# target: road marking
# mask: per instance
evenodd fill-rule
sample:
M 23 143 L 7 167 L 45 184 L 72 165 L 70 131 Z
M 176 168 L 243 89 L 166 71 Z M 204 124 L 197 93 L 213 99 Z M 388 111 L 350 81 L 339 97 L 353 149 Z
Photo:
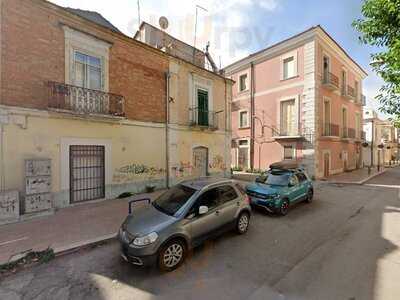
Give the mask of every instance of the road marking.
M 4 242 L 0 243 L 0 246 L 2 246 L 13 243 L 24 240 L 26 240 L 30 237 L 24 237 L 17 239 Z
M 400 189 L 400 185 L 391 185 L 375 184 L 366 184 L 363 186 L 379 187 L 387 188 Z M 400 192 L 399 190 L 399 194 L 400 196 Z

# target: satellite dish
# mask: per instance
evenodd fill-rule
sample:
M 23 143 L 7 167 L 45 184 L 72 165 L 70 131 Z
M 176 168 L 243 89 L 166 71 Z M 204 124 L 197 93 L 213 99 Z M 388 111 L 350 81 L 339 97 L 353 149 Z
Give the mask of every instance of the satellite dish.
M 166 30 L 168 28 L 169 24 L 169 23 L 168 19 L 164 16 L 162 16 L 161 18 L 160 16 L 159 23 L 160 27 L 164 30 Z

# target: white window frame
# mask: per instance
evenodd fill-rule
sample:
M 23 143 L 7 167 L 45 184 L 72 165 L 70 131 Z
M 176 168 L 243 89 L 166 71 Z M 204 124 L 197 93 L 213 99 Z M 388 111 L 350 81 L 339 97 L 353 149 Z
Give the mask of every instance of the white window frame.
M 347 92 L 348 80 L 348 72 L 346 68 L 342 67 L 340 75 L 340 89 L 341 87 L 340 93 L 342 94 L 343 89 L 344 88 L 344 93 L 343 95 L 347 95 L 348 91 Z M 343 80 L 342 82 L 343 75 L 343 71 L 345 74 L 345 78 L 344 87 L 343 87 Z
M 330 118 L 329 123 L 332 123 L 332 103 L 331 98 L 323 96 L 323 113 L 322 117 L 323 123 L 323 129 L 325 133 L 326 128 L 325 128 L 327 121 L 326 123 L 325 116 L 326 116 L 325 109 L 325 103 L 329 103 L 330 112 L 329 117 Z
M 239 73 L 238 72 L 237 89 L 238 94 L 243 93 L 249 91 L 250 85 L 250 72 L 247 70 Z M 246 75 L 247 76 L 246 81 L 246 89 L 242 90 L 240 84 L 241 84 L 240 79 L 242 75 Z
M 244 110 L 239 110 L 238 113 L 238 124 L 240 125 L 237 127 L 242 129 L 245 128 L 249 128 L 250 126 L 250 121 L 249 110 L 247 109 L 242 109 Z M 243 113 L 247 113 L 247 124 L 246 126 L 242 126 L 241 121 L 241 114 Z
M 281 56 L 280 61 L 280 77 L 281 81 L 288 80 L 298 77 L 298 54 L 297 50 L 285 54 Z M 294 75 L 287 78 L 284 77 L 284 61 L 289 58 L 290 58 L 293 57 L 294 69 Z
M 300 95 L 295 95 L 291 96 L 285 97 L 279 99 L 279 101 L 277 109 L 277 120 L 279 120 L 279 132 L 281 128 L 281 103 L 286 101 L 295 100 L 295 122 L 296 126 L 295 128 L 295 132 L 299 133 L 299 112 L 300 114 L 299 107 Z
M 296 144 L 294 143 L 287 143 L 283 144 L 283 160 L 295 160 L 297 157 L 297 153 Z M 285 147 L 291 147 L 293 151 L 293 155 L 291 159 L 285 158 Z
M 236 152 L 237 150 L 236 161 L 236 166 L 239 166 L 239 148 L 248 148 L 248 163 L 247 168 L 250 168 L 250 139 L 248 138 L 241 138 L 237 140 L 237 144 L 238 146 Z M 247 141 L 247 145 L 246 146 L 242 146 L 240 145 L 240 141 Z
M 73 64 L 72 69 L 73 67 L 73 74 L 72 81 L 76 86 L 75 80 L 76 72 L 75 68 L 76 64 L 76 54 L 78 53 L 95 58 L 99 59 L 100 61 L 101 76 L 100 79 L 100 90 L 103 91 L 104 89 L 104 80 L 105 76 L 104 71 L 104 60 L 101 56 L 95 55 L 92 54 L 87 51 L 78 49 L 73 49 Z M 85 81 L 86 85 L 82 88 L 92 89 L 94 88 L 88 86 L 90 81 L 90 78 L 89 73 L 86 67 Z
M 99 58 L 101 59 L 102 73 L 101 86 L 101 90 L 105 92 L 109 92 L 109 51 L 112 44 L 107 42 L 64 25 L 63 25 L 65 40 L 65 83 L 73 85 L 74 84 L 75 68 L 75 53 L 77 52 Z
M 188 86 L 189 90 L 189 108 L 193 108 L 197 107 L 198 106 L 198 102 L 197 91 L 200 89 L 208 92 L 208 109 L 209 111 L 213 111 L 213 81 L 202 77 L 192 72 L 189 78 L 189 82 Z M 191 110 L 189 109 L 188 114 L 189 112 L 189 120 L 192 121 L 196 121 L 194 120 L 193 119 L 193 114 Z

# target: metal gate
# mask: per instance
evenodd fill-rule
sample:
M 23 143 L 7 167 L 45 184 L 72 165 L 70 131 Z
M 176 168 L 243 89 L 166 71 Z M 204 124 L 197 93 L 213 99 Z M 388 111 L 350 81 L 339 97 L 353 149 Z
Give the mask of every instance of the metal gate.
M 105 146 L 87 145 L 70 145 L 70 198 L 72 203 L 80 202 L 105 198 Z

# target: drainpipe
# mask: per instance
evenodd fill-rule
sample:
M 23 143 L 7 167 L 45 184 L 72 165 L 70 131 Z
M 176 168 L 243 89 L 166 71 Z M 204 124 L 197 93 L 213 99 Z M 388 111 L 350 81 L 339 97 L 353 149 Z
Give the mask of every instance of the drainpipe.
M 228 107 L 227 88 L 227 80 L 228 79 L 224 78 L 225 86 L 224 94 L 225 98 L 224 105 L 224 114 L 225 118 L 224 127 L 225 134 L 224 153 L 224 159 L 226 168 L 231 167 L 230 164 L 228 167 L 227 163 L 228 159 L 228 155 L 227 153 L 228 149 L 232 149 L 230 147 L 228 148 L 227 146 L 229 141 L 231 141 L 229 134 L 228 121 L 228 117 L 230 117 L 230 113 L 229 114 L 228 111 Z M 225 169 L 225 176 L 227 176 L 226 171 Z M 229 108 L 229 113 L 230 111 L 230 109 Z
M 166 159 L 165 163 L 166 171 L 166 187 L 169 188 L 170 186 L 170 178 L 169 157 L 169 109 L 170 89 L 170 74 L 169 72 L 165 72 L 166 85 L 165 90 L 166 90 L 165 111 L 166 114 L 165 119 L 165 133 L 166 153 Z
M 4 128 L 2 123 L 0 123 L 0 192 L 4 190 L 5 188 L 5 180 L 4 159 Z
M 250 110 L 251 120 L 250 124 L 251 128 L 250 137 L 250 169 L 253 170 L 254 168 L 254 154 L 255 134 L 255 124 L 254 119 L 255 115 L 255 111 L 254 86 L 254 64 L 252 61 L 250 64 L 251 73 L 250 71 Z

